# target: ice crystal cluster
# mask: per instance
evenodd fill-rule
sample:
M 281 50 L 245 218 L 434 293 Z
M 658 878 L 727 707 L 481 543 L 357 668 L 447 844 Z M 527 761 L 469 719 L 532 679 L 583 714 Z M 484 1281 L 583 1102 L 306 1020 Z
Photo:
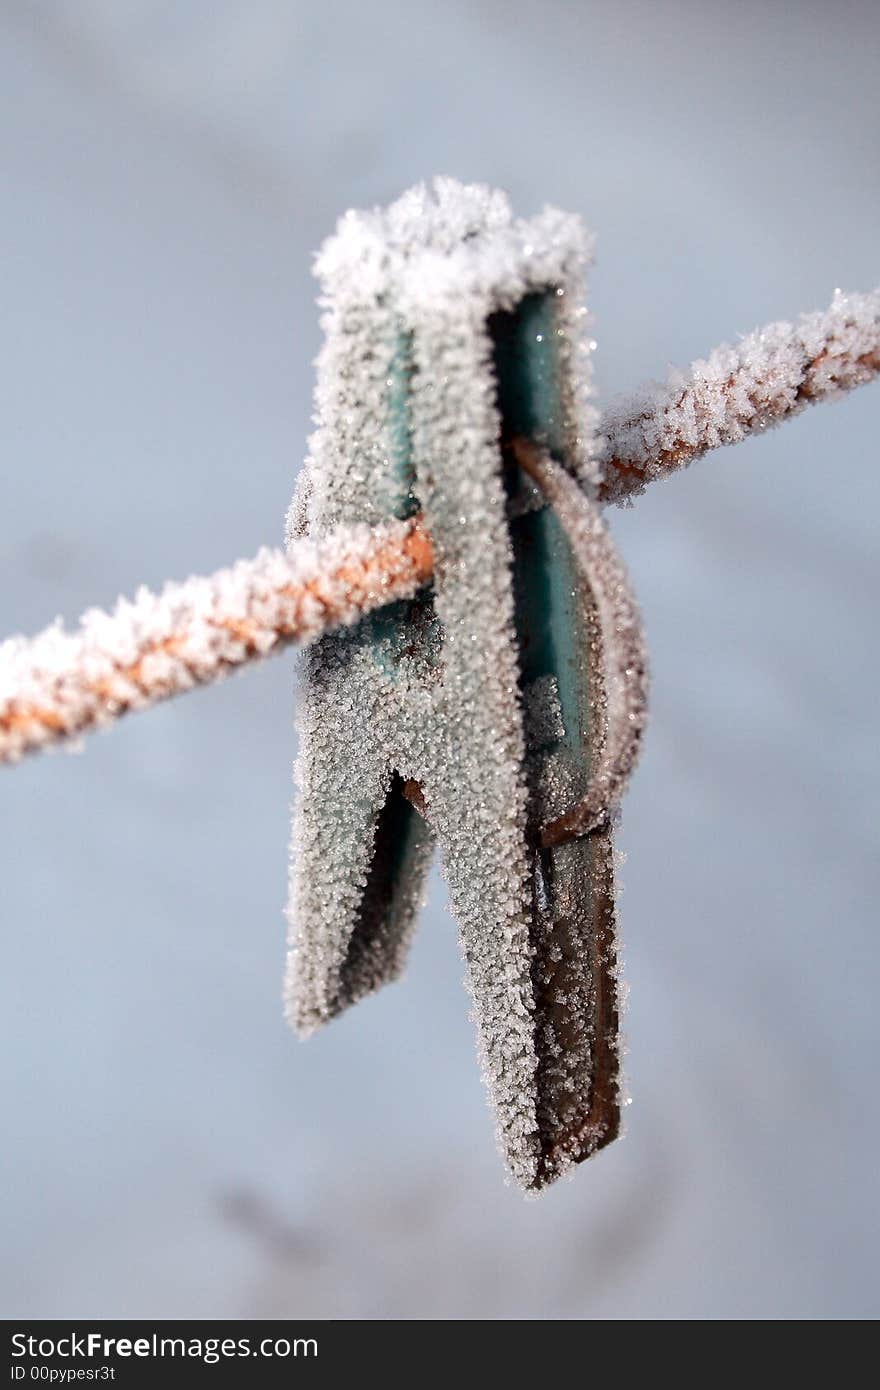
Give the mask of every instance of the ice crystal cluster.
M 510 516 L 501 467 L 501 432 L 489 319 L 535 293 L 552 294 L 565 435 L 565 468 L 588 496 L 599 484 L 582 296 L 588 246 L 578 219 L 550 210 L 527 222 L 514 219 L 502 193 L 440 180 L 411 191 L 385 212 L 347 213 L 319 256 L 326 340 L 318 362 L 315 435 L 288 521 L 288 543 L 355 521 L 377 522 L 420 508 L 435 547 L 436 577 L 431 593 L 381 618 L 323 639 L 305 655 L 300 671 L 300 752 L 292 852 L 287 1010 L 296 1029 L 305 1035 L 401 972 L 435 841 L 438 845 L 462 939 L 484 1067 L 504 1155 L 513 1178 L 525 1188 L 540 1186 L 614 1136 L 617 1120 L 616 1010 L 611 829 L 543 851 L 536 847 L 534 825 L 563 811 L 585 790 L 590 740 L 599 737 L 597 717 L 577 761 L 563 754 L 558 689 L 546 676 L 520 692 Z M 595 670 L 595 632 L 578 658 Z

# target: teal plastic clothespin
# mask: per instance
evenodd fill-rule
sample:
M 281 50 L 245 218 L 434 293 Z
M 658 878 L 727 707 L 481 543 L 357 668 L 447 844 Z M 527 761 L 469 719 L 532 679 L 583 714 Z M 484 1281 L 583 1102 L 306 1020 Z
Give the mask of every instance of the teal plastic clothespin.
M 290 535 L 320 535 L 339 525 L 423 512 L 436 552 L 435 583 L 411 601 L 392 605 L 346 631 L 328 636 L 303 657 L 297 799 L 292 864 L 287 1011 L 297 1029 L 306 1034 L 401 972 L 435 843 L 439 846 L 466 958 L 486 1076 L 508 1170 L 522 1187 L 539 1188 L 616 1137 L 619 1120 L 619 1063 L 611 806 L 618 790 L 609 762 L 609 701 L 616 701 L 631 766 L 643 712 L 638 696 L 640 649 L 632 642 L 609 678 L 608 651 L 636 620 L 590 497 L 598 487 L 582 299 L 587 246 L 578 219 L 550 210 L 527 222 L 514 219 L 503 194 L 440 180 L 410 192 L 385 212 L 346 214 L 318 260 L 327 311 L 317 390 L 317 430 L 289 522 Z M 596 561 L 594 593 L 585 579 L 591 554 Z

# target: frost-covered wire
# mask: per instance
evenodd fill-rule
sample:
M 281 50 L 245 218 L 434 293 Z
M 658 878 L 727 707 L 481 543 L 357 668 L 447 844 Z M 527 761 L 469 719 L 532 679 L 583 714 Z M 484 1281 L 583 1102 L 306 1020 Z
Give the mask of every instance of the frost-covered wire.
M 157 596 L 142 588 L 133 601 L 121 600 L 111 613 L 91 609 L 72 634 L 55 624 L 33 639 L 14 637 L 0 644 L 0 763 L 107 723 L 123 714 L 219 678 L 290 643 L 306 643 L 392 599 L 409 595 L 431 578 L 433 561 L 430 538 L 419 523 L 392 522 L 384 526 L 346 528 L 321 544 L 298 539 L 288 555 L 268 549 L 210 577 L 169 584 Z M 709 451 L 777 425 L 812 404 L 833 398 L 880 375 L 880 288 L 866 294 L 837 294 L 828 310 L 804 315 L 795 324 L 775 323 L 742 339 L 737 347 L 722 346 L 663 385 L 651 384 L 610 408 L 602 419 L 602 502 L 623 502 Z
M 812 404 L 833 398 L 880 375 L 880 288 L 865 294 L 837 292 L 828 310 L 803 315 L 795 324 L 776 322 L 743 338 L 736 346 L 722 345 L 684 372 L 674 372 L 665 384 L 649 384 L 633 396 L 613 405 L 602 419 L 604 481 L 599 495 L 606 502 L 622 502 L 643 491 L 649 483 L 664 477 L 718 446 L 734 443 L 784 421 Z
M 375 607 L 413 594 L 433 573 L 432 542 L 419 521 L 341 528 L 319 543 L 302 539 L 286 553 L 267 549 L 209 577 L 168 584 L 158 595 L 142 588 L 132 601 L 120 599 L 112 613 L 94 609 L 85 613 L 76 632 L 65 632 L 58 622 L 34 638 L 14 637 L 0 644 L 0 762 L 16 760 L 25 753 L 103 725 L 128 712 L 218 679 L 242 665 L 292 644 L 310 644 L 331 628 L 349 624 Z

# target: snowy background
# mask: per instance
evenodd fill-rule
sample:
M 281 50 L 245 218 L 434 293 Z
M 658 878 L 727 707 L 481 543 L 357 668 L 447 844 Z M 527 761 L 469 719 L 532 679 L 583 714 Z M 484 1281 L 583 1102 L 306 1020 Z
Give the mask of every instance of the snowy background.
M 454 927 L 436 883 L 407 978 L 305 1045 L 284 1030 L 280 1003 L 294 689 L 290 657 L 126 723 L 90 742 L 82 758 L 43 757 L 2 775 L 2 1311 L 5 1316 L 251 1316 L 593 1318 L 864 1317 L 878 1314 L 877 859 L 876 615 L 880 386 L 701 463 L 610 518 L 643 602 L 652 649 L 655 711 L 643 762 L 625 809 L 623 927 L 630 1000 L 628 1137 L 534 1203 L 504 1186 L 481 1089 Z M 602 400 L 767 320 L 826 305 L 835 286 L 866 290 L 880 280 L 880 14 L 874 4 L 469 0 L 300 4 L 271 0 L 8 0 L 0 5 L 2 209 L 0 632 L 30 631 L 147 583 L 211 569 L 278 539 L 308 427 L 318 328 L 310 256 L 345 207 L 383 202 L 436 171 L 504 185 L 523 213 L 550 201 L 582 214 L 600 236 L 592 288 Z

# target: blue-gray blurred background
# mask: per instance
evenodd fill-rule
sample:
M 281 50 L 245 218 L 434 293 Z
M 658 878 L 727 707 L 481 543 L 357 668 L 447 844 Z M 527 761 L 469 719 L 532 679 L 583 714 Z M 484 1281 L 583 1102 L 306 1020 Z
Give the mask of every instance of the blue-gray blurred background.
M 90 742 L 82 756 L 40 758 L 2 775 L 2 1311 L 6 1316 L 576 1318 L 868 1317 L 878 1312 L 877 1094 L 877 559 L 880 387 L 870 387 L 765 437 L 711 457 L 611 518 L 644 605 L 652 651 L 654 714 L 643 762 L 625 809 L 622 913 L 628 1004 L 628 1137 L 534 1203 L 504 1186 L 479 1077 L 454 925 L 436 880 L 407 978 L 305 1045 L 285 1031 L 280 1006 L 294 683 L 289 657 L 125 723 Z M 304 450 L 319 333 L 310 256 L 345 207 L 383 202 L 434 172 L 503 185 L 526 214 L 549 201 L 582 214 L 600 237 L 592 288 L 602 400 L 763 322 L 827 304 L 835 287 L 868 289 L 879 280 L 880 14 L 875 4 L 473 0 L 288 3 L 283 0 L 8 0 L 0 6 L 0 142 L 2 157 L 0 632 L 30 631 L 145 584 L 208 570 L 276 541 Z

